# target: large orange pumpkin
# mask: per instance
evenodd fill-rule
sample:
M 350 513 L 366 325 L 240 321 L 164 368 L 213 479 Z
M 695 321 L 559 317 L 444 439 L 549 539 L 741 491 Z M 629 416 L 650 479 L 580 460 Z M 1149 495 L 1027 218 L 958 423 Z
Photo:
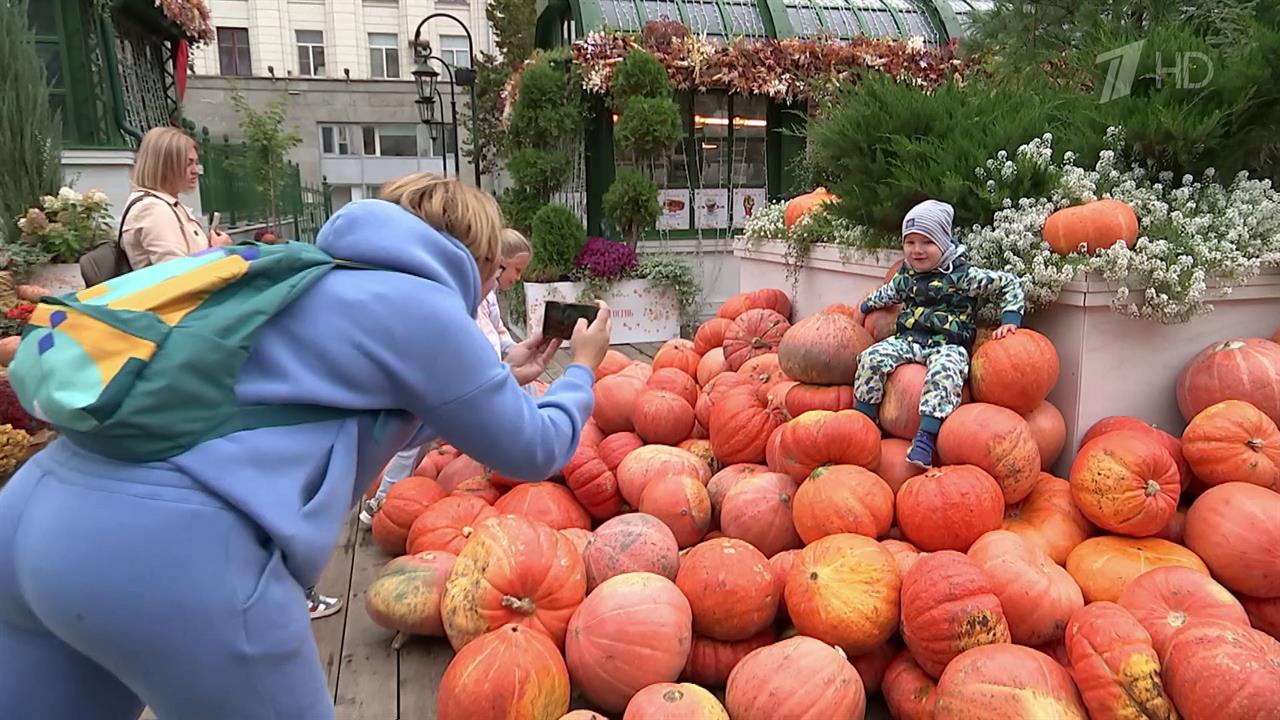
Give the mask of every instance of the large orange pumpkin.
M 840 199 L 828 191 L 825 187 L 820 186 L 809 192 L 799 195 L 789 200 L 784 209 L 784 224 L 787 229 L 791 229 L 805 216 L 822 205 L 831 202 L 836 202 Z
M 738 387 L 730 390 L 718 399 L 711 410 L 709 429 L 712 448 L 716 456 L 723 464 L 746 463 L 760 463 L 766 459 L 765 447 L 769 436 L 786 420 L 780 408 L 768 405 L 752 387 Z
M 589 592 L 611 577 L 632 572 L 644 572 L 656 574 L 674 580 L 677 572 L 679 548 L 675 537 L 667 526 L 657 518 L 643 513 L 629 513 L 605 521 L 596 529 L 584 552 L 587 586 Z
M 836 411 L 853 409 L 855 403 L 852 385 L 817 386 L 798 383 L 784 387 L 781 385 L 775 386 L 774 393 L 781 403 L 789 417 L 796 417 L 811 410 L 825 410 Z
M 715 457 L 708 439 L 702 438 L 696 438 L 696 427 L 695 429 L 695 438 L 691 438 L 680 443 L 677 447 L 688 452 L 705 463 L 712 472 L 718 471 L 720 467 L 719 461 Z
M 730 674 L 726 690 L 726 707 L 733 720 L 857 720 L 864 717 L 866 698 L 859 675 L 840 650 L 811 637 L 797 636 L 754 651 L 741 660 Z
M 1204 409 L 1193 418 L 1182 435 L 1182 451 L 1194 474 L 1206 485 L 1212 486 L 1230 482 L 1247 482 L 1280 492 L 1280 431 L 1275 422 L 1249 403 L 1228 399 Z
M 793 520 L 800 537 L 807 544 L 826 536 L 844 533 L 853 533 L 874 538 L 884 537 L 888 532 L 894 518 L 894 492 L 877 474 L 855 465 L 834 465 L 819 468 L 798 488 L 793 505 Z
M 724 334 L 728 327 L 732 324 L 733 320 L 727 318 L 715 317 L 707 320 L 698 327 L 693 340 L 695 353 L 704 356 L 714 348 L 720 348 L 723 343 Z
M 777 455 L 770 460 L 770 470 L 787 474 L 800 483 L 819 467 L 831 464 L 855 465 L 867 468 L 875 467 L 879 463 L 880 435 L 874 423 L 865 415 L 855 410 L 835 412 L 816 409 L 784 423 L 777 444 Z
M 580 528 L 568 528 L 558 531 L 563 535 L 570 540 L 574 547 L 584 559 L 585 564 L 585 549 L 590 540 L 593 535 L 592 531 Z
M 542 522 L 558 530 L 569 528 L 579 528 L 589 530 L 592 525 L 590 514 L 577 502 L 572 493 L 563 485 L 551 482 L 524 483 L 515 487 L 500 498 L 494 505 L 494 509 L 501 514 L 513 514 Z
M 644 446 L 644 442 L 634 432 L 620 432 L 609 435 L 602 440 L 597 447 L 597 451 L 608 469 L 616 474 L 622 461 L 632 452 Z
M 984 571 L 1001 603 L 1013 642 L 1029 646 L 1041 645 L 1059 640 L 1071 615 L 1084 606 L 1083 595 L 1077 583 L 1066 570 L 1054 563 L 1040 547 L 1009 531 L 997 530 L 983 535 L 968 549 L 967 556 Z
M 606 580 L 578 607 L 570 622 L 565 643 L 565 656 L 574 687 L 593 704 L 611 712 L 621 712 L 636 692 L 651 684 L 676 680 L 687 662 L 692 639 L 692 615 L 689 603 L 674 583 L 663 577 L 648 573 L 626 573 Z
M 873 539 L 853 534 L 839 534 L 821 538 L 803 549 L 789 572 L 785 591 L 786 607 L 798 632 L 838 646 L 851 656 L 867 653 L 887 641 L 897 628 L 901 582 L 893 555 Z
M 881 540 L 881 545 L 893 555 L 900 577 L 904 578 L 921 554 L 920 550 L 910 543 L 902 540 L 892 539 Z
M 907 461 L 906 457 L 911 447 L 911 441 L 898 438 L 883 438 L 881 442 L 880 460 L 875 469 L 876 474 L 882 478 L 896 494 L 907 479 L 923 473 L 924 469 Z
M 708 691 L 697 685 L 685 683 L 658 683 L 644 688 L 633 697 L 626 708 L 623 720 L 729 720 L 729 716 L 717 698 Z
M 1067 558 L 1065 567 L 1080 586 L 1087 602 L 1118 600 L 1123 590 L 1133 579 L 1154 568 L 1168 566 L 1184 566 L 1208 575 L 1208 569 L 1198 556 L 1186 548 L 1158 538 L 1132 538 L 1113 536 L 1099 536 L 1081 542 Z
M 1094 533 L 1094 528 L 1072 501 L 1070 483 L 1047 473 L 1042 472 L 1031 493 L 1021 501 L 1005 507 L 1003 529 L 1013 532 L 1041 547 L 1055 563 L 1062 565 L 1074 548 Z
M 800 549 L 784 550 L 769 559 L 771 571 L 774 577 L 775 588 L 780 598 L 778 615 L 779 621 L 788 622 L 790 617 L 786 606 L 785 589 L 789 574 L 800 554 Z
M 722 346 L 716 346 L 705 353 L 700 360 L 696 372 L 696 381 L 699 386 L 706 385 L 711 379 L 720 374 L 729 370 Z M 695 395 L 693 402 L 696 406 L 697 395 Z
M 1051 341 L 1043 335 L 1031 329 L 1023 328 L 1011 335 L 985 343 L 973 353 L 969 378 L 974 398 L 979 401 L 1007 407 L 1023 415 L 1029 414 L 1043 402 L 1057 382 L 1059 373 L 1059 357 Z
M 524 625 L 546 634 L 558 646 L 563 645 L 565 630 L 573 612 L 585 597 L 586 583 L 582 557 L 569 539 L 545 524 L 510 515 L 488 519 L 476 530 L 459 555 L 445 589 L 442 611 L 446 633 L 454 649 L 460 649 L 481 635 L 509 623 Z
M 638 435 L 648 443 L 667 445 L 677 445 L 690 437 L 694 429 L 695 417 L 693 407 L 680 396 L 668 391 L 651 388 L 645 391 L 638 397 L 633 413 L 633 424 Z
M 784 316 L 772 310 L 762 309 L 753 309 L 744 313 L 735 320 L 733 325 L 726 330 L 723 345 L 725 356 L 729 369 L 736 371 L 748 360 L 754 357 L 768 353 L 775 353 L 783 336 L 791 326 Z
M 1127 431 L 1116 431 L 1100 436 L 1081 448 L 1070 470 L 1070 480 L 1073 500 L 1087 519 L 1103 529 L 1115 533 L 1139 537 L 1154 535 L 1167 525 L 1176 509 L 1181 490 L 1181 477 L 1173 460 L 1163 446 L 1151 440 L 1151 436 Z
M 778 346 L 779 361 L 782 369 L 788 376 L 802 383 L 821 385 L 851 384 L 856 373 L 859 355 L 873 343 L 870 334 L 853 319 L 839 313 L 818 313 L 796 323 L 788 330 Z
M 715 474 L 708 483 L 708 492 L 712 507 L 712 525 L 719 525 L 720 510 L 723 506 L 724 499 L 731 488 L 744 478 L 760 473 L 769 472 L 765 466 L 751 463 L 737 463 L 724 468 Z
M 632 361 L 629 357 L 617 350 L 609 349 L 601 363 L 597 368 L 595 372 L 597 382 L 604 377 L 620 372 L 630 366 Z
M 1269 720 L 1280 715 L 1280 642 L 1258 630 L 1219 620 L 1203 620 L 1189 625 L 1174 633 L 1162 658 L 1166 688 L 1178 708 L 1188 720 L 1204 718 L 1216 720 Z
M 1228 483 L 1213 487 L 1196 499 L 1187 514 L 1185 533 L 1185 544 L 1202 559 L 1218 581 L 1234 592 L 1260 598 L 1280 598 L 1280 494 L 1246 483 Z
M 685 400 L 691 407 L 696 402 L 699 391 L 698 382 L 691 376 L 674 367 L 667 367 L 655 371 L 650 377 L 645 386 L 649 389 L 663 390 L 674 394 Z
M 424 477 L 412 476 L 398 482 L 388 491 L 381 508 L 373 517 L 372 528 L 374 540 L 385 553 L 396 556 L 405 554 L 408 535 L 415 520 L 433 504 L 445 497 L 446 492 L 437 481 Z
M 487 470 L 482 474 L 465 479 L 455 486 L 449 495 L 455 497 L 471 496 L 480 498 L 491 505 L 497 501 L 501 495 L 501 491 L 495 485 L 493 480 L 496 476 Z
M 789 320 L 792 312 L 792 308 L 789 296 L 781 290 L 774 288 L 766 288 L 757 290 L 740 293 L 726 300 L 717 311 L 717 317 L 733 321 L 749 310 L 756 309 L 767 309 L 775 311 Z
M 972 465 L 956 465 L 934 468 L 921 475 L 910 478 L 900 488 L 896 500 L 898 523 L 906 539 L 923 550 L 934 551 L 947 549 L 964 552 L 982 535 L 1001 526 L 1005 506 L 999 485 L 985 470 Z
M 1270 635 L 1280 641 L 1280 597 L 1274 598 L 1255 598 L 1241 595 L 1240 599 L 1248 615 L 1253 627 Z
M 749 475 L 734 484 L 724 496 L 719 517 L 719 526 L 725 537 L 741 539 L 756 548 L 768 558 L 782 551 L 801 547 L 802 542 L 792 519 L 793 502 L 798 490 L 798 484 L 785 474 L 769 472 Z
M 569 462 L 562 471 L 567 486 L 584 509 L 595 519 L 606 519 L 617 515 L 621 508 L 621 498 L 615 474 L 608 466 L 600 454 L 599 445 L 593 446 L 581 442 Z
M 641 512 L 655 516 L 669 527 L 681 548 L 692 546 L 702 540 L 710 528 L 711 505 L 704 481 L 689 474 L 658 476 L 646 485 L 637 507 Z
M 1081 447 L 1101 435 L 1117 431 L 1129 431 L 1147 435 L 1156 442 L 1164 446 L 1177 466 L 1180 474 L 1182 488 L 1186 489 L 1192 477 L 1190 468 L 1184 457 L 1180 440 L 1162 429 L 1131 416 L 1110 416 L 1102 419 L 1089 428 L 1080 443 Z
M 1187 365 L 1178 378 L 1176 390 L 1178 406 L 1184 418 L 1189 421 L 1206 408 L 1224 400 L 1240 400 L 1252 404 L 1280 425 L 1280 344 L 1262 338 L 1241 338 L 1213 344 L 1198 353 Z
M 898 367 L 890 373 L 885 382 L 884 393 L 879 412 L 880 425 L 886 433 L 898 438 L 911 440 L 919 430 L 920 418 L 919 407 L 924 380 L 927 370 L 925 365 L 918 363 L 908 363 Z
M 647 383 L 653 372 L 653 368 L 651 364 L 647 362 L 639 360 L 633 360 L 629 366 L 618 373 L 619 375 L 633 377 L 637 378 Z
M 1088 715 L 1068 671 L 1047 655 L 1031 648 L 1012 644 L 996 644 L 975 647 L 962 653 L 947 666 L 938 681 L 935 711 L 938 718 L 1054 718 L 1058 720 L 1088 720 Z
M 1129 583 L 1121 593 L 1118 603 L 1132 614 L 1150 634 L 1153 647 L 1162 656 L 1174 632 L 1188 624 L 1205 619 L 1218 619 L 1248 627 L 1250 623 L 1246 611 L 1238 600 L 1225 588 L 1209 577 L 1185 567 L 1161 567 L 1142 574 Z
M 660 445 L 648 445 L 630 452 L 620 463 L 616 473 L 622 497 L 634 507 L 638 507 L 644 491 L 650 482 L 658 478 L 675 475 L 692 477 L 705 486 L 711 476 L 710 468 L 706 463 L 689 452 L 678 448 Z
M 1065 630 L 1066 651 L 1070 660 L 1072 673 L 1085 705 L 1093 718 L 1143 718 L 1153 720 L 1175 720 L 1179 717 L 1172 702 L 1164 691 L 1158 654 L 1151 645 L 1150 635 L 1126 609 L 1112 602 L 1101 601 L 1091 603 L 1073 614 Z
M 570 696 L 569 674 L 558 649 L 544 634 L 523 625 L 509 623 L 481 636 L 460 650 L 447 667 L 440 681 L 437 700 L 437 717 L 441 720 L 504 720 L 515 717 L 531 720 L 556 720 L 568 712 Z
M 608 434 L 633 430 L 632 414 L 638 399 L 644 390 L 646 381 L 640 378 L 619 373 L 608 376 L 596 382 L 593 389 L 595 400 L 593 416 L 602 431 Z
M 787 377 L 780 367 L 777 353 L 766 353 L 747 360 L 737 371 L 741 375 L 747 377 L 755 388 L 766 395 L 780 383 L 789 381 Z
M 757 649 L 771 645 L 777 640 L 775 629 L 770 626 L 748 639 L 737 641 L 722 641 L 700 635 L 694 635 L 688 661 L 680 678 L 705 687 L 723 687 L 734 667 L 747 655 Z
M 881 687 L 886 706 L 895 720 L 934 720 L 934 711 L 936 703 L 936 680 L 924 672 L 908 651 L 901 651 L 895 656 L 886 669 L 882 681 Z
M 582 709 L 571 711 L 559 719 L 562 720 L 607 720 L 609 719 L 593 711 Z
M 1138 218 L 1132 208 L 1122 201 L 1114 199 L 1102 199 L 1057 210 L 1046 219 L 1041 236 L 1054 252 L 1060 255 L 1068 255 L 1079 251 L 1083 244 L 1086 254 L 1093 254 L 1100 250 L 1110 248 L 1118 241 L 1131 248 L 1137 239 L 1139 228 Z
M 365 594 L 366 609 L 371 619 L 378 625 L 399 632 L 392 644 L 394 649 L 398 649 L 409 635 L 444 636 L 444 631 L 441 616 L 441 604 L 445 583 L 456 560 L 455 555 L 444 552 L 424 552 L 419 554 L 407 555 L 391 560 L 370 585 Z
M 655 373 L 665 368 L 676 368 L 691 378 L 695 376 L 698 363 L 702 355 L 695 350 L 694 343 L 690 340 L 679 338 L 674 338 L 664 343 L 654 356 L 652 368 Z
M 442 444 L 433 448 L 427 452 L 421 464 L 430 463 L 435 468 L 435 472 L 430 474 L 424 475 L 438 478 L 441 471 L 449 464 L 460 455 L 460 451 L 448 444 Z
M 854 666 L 858 673 L 868 696 L 874 695 L 880 691 L 882 679 L 885 671 L 897 652 L 897 644 L 891 641 L 882 644 L 868 653 L 850 658 L 850 661 Z
M 1042 471 L 1048 471 L 1060 456 L 1065 445 L 1066 435 L 1066 427 L 1065 420 L 1058 408 L 1045 400 L 1034 410 L 1024 416 L 1040 454 Z
M 687 553 L 680 564 L 675 583 L 688 599 L 693 613 L 693 628 L 699 634 L 723 641 L 744 640 L 762 631 L 772 623 L 776 615 L 779 599 L 768 560 L 761 552 L 746 542 L 732 538 L 717 538 L 697 545 Z
M 695 413 L 698 423 L 709 430 L 711 411 L 718 400 L 734 388 L 751 386 L 751 379 L 735 372 L 724 372 L 714 377 L 702 387 L 695 409 Z
M 1028 496 L 1038 479 L 1041 463 L 1038 447 L 1026 421 L 1012 410 L 987 403 L 970 403 L 959 407 L 944 421 L 938 436 L 937 451 L 944 464 L 973 464 L 988 472 L 1001 487 L 1006 505 L 1017 502 Z
M 460 497 L 446 497 L 433 504 L 415 520 L 408 533 L 406 545 L 407 551 L 414 554 L 432 551 L 438 551 L 458 555 L 481 522 L 498 515 L 497 511 L 481 498 L 470 496 Z
M 1009 628 L 999 599 L 981 568 L 962 553 L 945 550 L 923 555 L 915 562 L 902 584 L 901 619 L 903 640 L 923 670 L 937 678 L 952 659 L 969 649 L 988 644 L 1010 642 Z

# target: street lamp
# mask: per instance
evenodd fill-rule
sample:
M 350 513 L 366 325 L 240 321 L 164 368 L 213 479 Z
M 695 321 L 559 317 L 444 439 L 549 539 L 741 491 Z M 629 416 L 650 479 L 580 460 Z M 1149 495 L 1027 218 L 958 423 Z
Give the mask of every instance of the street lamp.
M 477 188 L 481 187 L 481 173 L 479 152 L 476 146 L 478 139 L 478 120 L 475 85 L 476 72 L 471 68 L 454 68 L 442 58 L 433 55 L 430 45 L 423 42 L 421 35 L 426 24 L 434 19 L 441 18 L 453 22 L 461 29 L 467 41 L 469 62 L 474 63 L 476 56 L 472 35 L 468 26 L 455 16 L 440 11 L 427 16 L 417 25 L 414 35 L 413 46 L 419 54 L 420 68 L 429 71 L 434 70 L 429 67 L 422 68 L 432 59 L 438 60 L 445 68 L 450 77 L 450 92 L 453 99 L 453 90 L 458 84 L 469 88 L 472 121 L 471 136 L 475 182 Z M 420 80 L 418 70 L 414 70 L 414 75 L 418 85 L 418 102 L 426 104 L 430 110 L 431 100 L 436 96 L 435 83 L 439 74 L 432 76 L 425 73 Z M 455 165 L 459 160 L 457 136 L 457 112 L 455 99 L 452 110 L 452 119 L 455 141 Z M 430 83 L 430 87 L 423 87 L 423 81 Z M 420 104 L 420 116 L 424 105 Z

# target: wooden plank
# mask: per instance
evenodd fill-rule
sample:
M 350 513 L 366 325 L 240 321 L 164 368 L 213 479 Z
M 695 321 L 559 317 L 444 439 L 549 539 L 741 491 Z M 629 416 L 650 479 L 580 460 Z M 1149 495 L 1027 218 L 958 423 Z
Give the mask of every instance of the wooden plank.
M 445 638 L 414 638 L 401 648 L 399 655 L 399 694 L 400 720 L 437 720 L 437 703 L 440 681 L 448 664 L 455 654 Z
M 644 354 L 634 346 L 629 345 L 615 345 L 611 348 L 620 352 L 633 360 L 638 360 L 646 362 L 650 362 L 652 358 Z
M 352 512 L 343 540 L 335 551 L 318 584 L 318 590 L 321 594 L 340 598 L 343 602 L 341 610 L 335 615 L 312 622 L 312 629 L 322 665 L 325 669 L 331 696 L 335 696 L 341 667 L 342 647 L 348 615 L 352 610 L 351 605 L 352 577 L 355 549 L 361 529 L 357 512 Z
M 341 720 L 382 720 L 398 717 L 398 669 L 397 654 L 390 648 L 395 632 L 376 626 L 363 609 L 367 589 L 389 559 L 376 545 L 369 531 L 359 530 L 351 578 L 351 591 L 348 602 L 354 609 L 347 616 L 341 663 L 335 695 L 336 715 Z
M 636 343 L 634 346 L 638 351 L 649 358 L 653 358 L 664 343 Z

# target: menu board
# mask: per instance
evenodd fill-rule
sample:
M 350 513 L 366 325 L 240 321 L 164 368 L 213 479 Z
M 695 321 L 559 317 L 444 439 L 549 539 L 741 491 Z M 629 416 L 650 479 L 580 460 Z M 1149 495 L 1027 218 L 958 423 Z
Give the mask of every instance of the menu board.
M 729 227 L 729 194 L 727 189 L 719 188 L 701 189 L 696 192 L 694 202 L 697 229 L 725 229 Z
M 658 199 L 661 210 L 656 226 L 660 230 L 687 230 L 690 226 L 690 189 L 661 189 L 658 193 Z
M 732 223 L 734 228 L 743 228 L 748 220 L 757 212 L 765 207 L 767 203 L 767 194 L 765 188 L 738 188 L 733 191 Z

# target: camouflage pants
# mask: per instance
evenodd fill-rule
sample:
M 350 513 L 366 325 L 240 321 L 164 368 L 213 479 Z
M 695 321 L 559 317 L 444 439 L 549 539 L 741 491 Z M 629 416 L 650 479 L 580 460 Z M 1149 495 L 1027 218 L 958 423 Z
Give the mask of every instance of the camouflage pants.
M 920 415 L 943 419 L 955 410 L 961 402 L 961 393 L 969 371 L 969 354 L 962 346 L 946 345 L 929 347 L 900 336 L 892 336 L 871 346 L 861 354 L 854 386 L 855 397 L 862 402 L 878 405 L 883 399 L 886 377 L 896 368 L 907 363 L 922 363 L 927 367 L 919 408 Z

